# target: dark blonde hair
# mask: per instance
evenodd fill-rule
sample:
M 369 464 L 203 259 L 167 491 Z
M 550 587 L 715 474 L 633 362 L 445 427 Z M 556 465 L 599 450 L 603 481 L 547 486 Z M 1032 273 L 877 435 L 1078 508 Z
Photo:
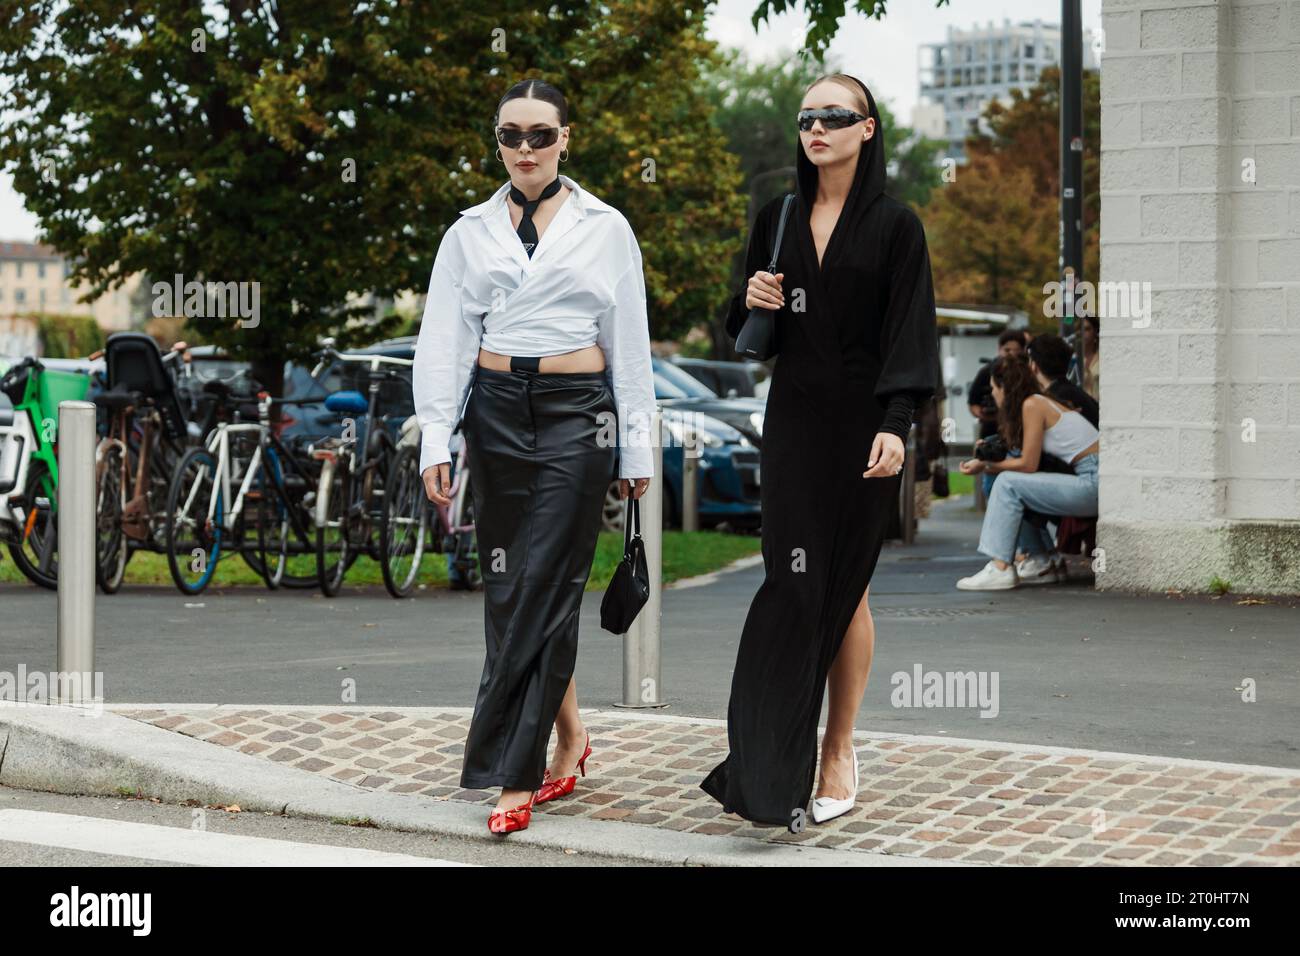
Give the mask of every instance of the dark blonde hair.
M 857 111 L 865 116 L 870 116 L 870 107 L 863 92 L 866 85 L 849 74 L 841 73 L 833 73 L 820 76 L 807 86 L 804 91 L 805 96 L 813 88 L 820 83 L 829 81 L 836 83 L 849 90 L 852 95 Z

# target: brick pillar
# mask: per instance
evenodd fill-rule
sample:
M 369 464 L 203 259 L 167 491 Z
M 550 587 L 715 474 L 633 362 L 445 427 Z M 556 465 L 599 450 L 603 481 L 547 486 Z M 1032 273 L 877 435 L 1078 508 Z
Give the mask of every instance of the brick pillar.
M 1216 577 L 1238 592 L 1300 593 L 1300 3 L 1277 0 L 1103 0 L 1106 51 L 1102 62 L 1101 283 L 1151 283 L 1150 311 L 1108 316 L 1100 294 L 1102 454 L 1098 543 L 1105 564 L 1096 577 L 1099 588 L 1208 590 Z

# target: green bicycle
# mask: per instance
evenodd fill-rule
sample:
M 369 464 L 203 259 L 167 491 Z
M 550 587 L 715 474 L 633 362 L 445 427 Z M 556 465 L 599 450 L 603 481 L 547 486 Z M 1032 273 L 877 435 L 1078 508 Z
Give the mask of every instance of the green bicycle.
M 31 581 L 46 588 L 57 589 L 57 488 L 58 484 L 57 433 L 59 403 L 66 400 L 84 400 L 90 388 L 89 374 L 48 369 L 37 359 L 29 356 L 10 368 L 0 380 L 0 391 L 9 399 L 0 406 L 0 541 L 4 541 L 16 566 Z

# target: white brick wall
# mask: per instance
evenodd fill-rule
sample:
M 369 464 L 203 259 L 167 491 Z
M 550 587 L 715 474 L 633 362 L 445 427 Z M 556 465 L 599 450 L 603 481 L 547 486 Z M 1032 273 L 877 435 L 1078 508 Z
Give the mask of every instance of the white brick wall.
M 1101 282 L 1152 282 L 1152 314 L 1148 328 L 1135 328 L 1130 317 L 1101 317 L 1103 456 L 1101 491 L 1103 520 L 1141 529 L 1142 522 L 1199 524 L 1208 528 L 1239 521 L 1300 522 L 1300 0 L 1102 0 L 1107 50 L 1102 63 Z M 1255 182 L 1242 181 L 1243 159 L 1253 162 Z M 1243 419 L 1254 423 L 1254 442 L 1243 440 Z

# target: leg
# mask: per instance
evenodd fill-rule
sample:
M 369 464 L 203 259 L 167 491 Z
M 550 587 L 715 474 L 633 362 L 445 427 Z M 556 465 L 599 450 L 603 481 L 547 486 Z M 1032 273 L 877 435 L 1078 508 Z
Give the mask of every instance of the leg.
M 556 721 L 557 742 L 555 752 L 548 768 L 551 780 L 573 775 L 576 771 L 577 760 L 583 755 L 586 738 L 586 730 L 579 714 L 576 696 L 576 680 L 571 678 Z
M 813 796 L 845 799 L 852 795 L 852 759 L 854 722 L 867 685 L 874 649 L 874 624 L 868 604 L 869 584 L 864 592 L 828 674 L 828 718 L 821 749 L 821 780 Z
M 1047 472 L 1002 472 L 993 487 L 985 517 L 978 550 L 991 558 L 1002 568 L 1013 554 L 1025 509 L 1029 508 L 1045 514 L 1088 514 L 1096 512 L 1097 494 L 1095 476 Z

